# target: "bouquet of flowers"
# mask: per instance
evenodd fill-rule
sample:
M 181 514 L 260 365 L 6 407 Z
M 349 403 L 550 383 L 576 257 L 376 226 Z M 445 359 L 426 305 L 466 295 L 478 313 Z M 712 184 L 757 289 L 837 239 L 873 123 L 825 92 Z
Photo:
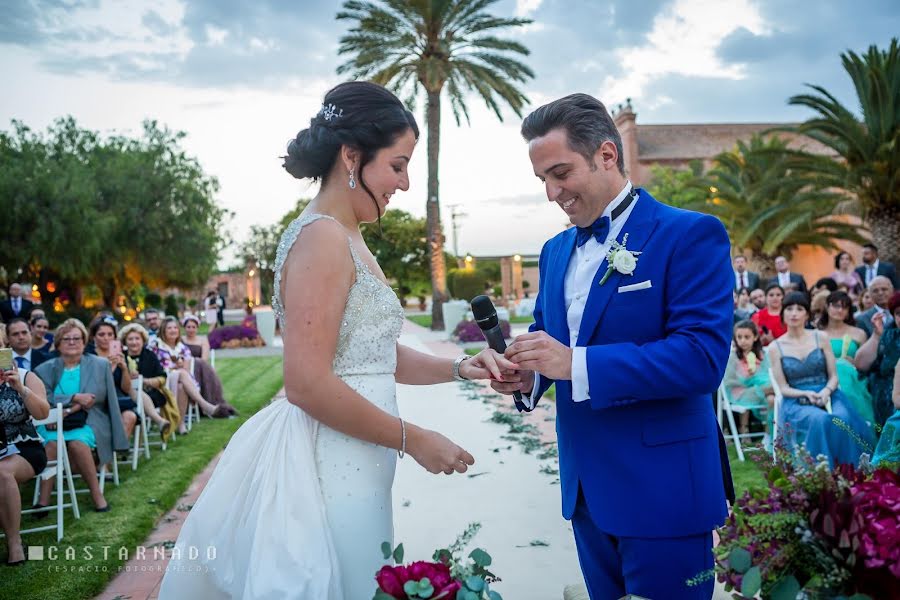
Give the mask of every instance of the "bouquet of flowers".
M 720 543 L 716 550 L 716 570 L 727 591 L 737 590 L 736 599 L 754 598 L 757 594 L 775 600 L 794 600 L 802 590 L 809 598 L 900 598 L 900 474 L 891 468 L 872 469 L 865 454 L 859 469 L 843 464 L 832 470 L 824 457 L 815 460 L 800 448 L 794 455 L 778 443 L 775 464 L 770 463 L 767 456 L 760 460 L 769 489 L 747 492 L 736 503 L 720 534 Z
M 480 524 L 473 523 L 447 548 L 436 550 L 431 561 L 416 561 L 406 565 L 402 565 L 404 552 L 402 543 L 392 550 L 388 541 L 381 544 L 385 560 L 390 560 L 395 564 L 382 567 L 375 576 L 378 586 L 372 600 L 502 600 L 500 594 L 490 589 L 490 584 L 500 580 L 486 568 L 493 562 L 490 555 L 482 549 L 476 549 L 469 553 L 467 562 L 459 559 L 462 550 L 480 528 Z

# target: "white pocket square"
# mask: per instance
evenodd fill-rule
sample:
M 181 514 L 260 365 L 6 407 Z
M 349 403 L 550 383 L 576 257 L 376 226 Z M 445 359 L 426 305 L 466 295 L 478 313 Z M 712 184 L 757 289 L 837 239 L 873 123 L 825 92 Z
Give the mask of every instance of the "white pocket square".
M 623 286 L 618 287 L 618 293 L 630 292 L 635 291 L 651 288 L 653 283 L 649 280 L 647 280 L 639 283 Z

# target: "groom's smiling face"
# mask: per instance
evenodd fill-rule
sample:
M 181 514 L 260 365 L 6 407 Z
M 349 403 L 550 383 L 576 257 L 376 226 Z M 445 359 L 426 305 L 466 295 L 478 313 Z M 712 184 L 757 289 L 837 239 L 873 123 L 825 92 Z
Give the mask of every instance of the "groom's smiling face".
M 546 135 L 532 139 L 529 143 L 529 155 L 536 175 L 544 184 L 548 200 L 557 204 L 565 212 L 572 224 L 581 227 L 588 226 L 601 215 L 608 204 L 624 187 L 625 182 L 616 165 L 618 154 L 612 142 L 603 142 L 591 161 L 569 146 L 567 132 L 561 128 L 550 130 Z

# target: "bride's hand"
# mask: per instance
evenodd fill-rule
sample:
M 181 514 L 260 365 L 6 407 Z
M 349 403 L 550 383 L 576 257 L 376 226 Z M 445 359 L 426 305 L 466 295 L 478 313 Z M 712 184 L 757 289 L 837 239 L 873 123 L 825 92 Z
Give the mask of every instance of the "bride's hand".
M 416 427 L 410 428 L 407 440 L 407 452 L 421 465 L 432 474 L 443 472 L 448 475 L 454 472 L 464 473 L 475 462 L 473 456 L 440 433 L 433 431 Z
M 503 381 L 501 371 L 513 371 L 518 370 L 519 366 L 505 358 L 502 354 L 498 353 L 491 349 L 487 348 L 471 358 L 464 361 L 460 364 L 460 375 L 467 379 L 493 379 Z

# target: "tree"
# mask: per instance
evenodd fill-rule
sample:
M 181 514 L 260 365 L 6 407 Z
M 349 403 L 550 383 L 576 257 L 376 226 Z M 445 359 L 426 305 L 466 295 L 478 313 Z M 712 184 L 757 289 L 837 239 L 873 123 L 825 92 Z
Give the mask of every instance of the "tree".
M 309 204 L 310 199 L 300 198 L 293 208 L 289 211 L 273 226 L 265 226 L 255 225 L 251 226 L 249 235 L 246 241 L 241 245 L 239 253 L 245 259 L 254 259 L 260 274 L 261 296 L 267 299 L 272 296 L 274 283 L 274 267 L 276 259 L 277 248 L 284 231 L 292 221 L 298 217 Z
M 417 218 L 402 210 L 395 209 L 386 212 L 381 219 L 381 229 L 379 233 L 378 223 L 366 223 L 361 229 L 366 242 L 388 279 L 395 283 L 401 302 L 405 305 L 407 296 L 414 290 L 426 286 L 429 279 L 429 254 L 426 246 L 423 242 L 426 237 L 426 219 Z
M 531 24 L 529 19 L 494 17 L 483 10 L 498 0 L 385 0 L 378 2 L 347 0 L 337 18 L 353 21 L 354 25 L 340 41 L 339 54 L 352 56 L 349 60 L 338 67 L 337 73 L 350 73 L 357 78 L 365 78 L 394 90 L 413 108 L 419 91 L 424 92 L 427 132 L 428 178 L 426 212 L 433 300 L 432 311 L 432 329 L 444 330 L 442 304 L 447 298 L 444 238 L 440 221 L 438 164 L 440 142 L 441 94 L 446 89 L 457 125 L 463 117 L 470 122 L 464 92 L 475 92 L 502 122 L 500 103 L 506 103 L 519 117 L 527 99 L 517 86 L 534 76 L 530 68 L 509 55 L 529 55 L 528 49 L 518 42 L 498 37 L 492 32 Z
M 687 169 L 678 169 L 655 164 L 650 167 L 651 173 L 651 179 L 646 187 L 649 193 L 658 200 L 675 207 L 681 208 L 705 202 L 707 194 L 703 189 L 698 188 L 695 184 L 698 178 L 702 176 L 703 166 L 701 160 L 691 160 Z
M 807 84 L 815 93 L 797 95 L 789 98 L 789 104 L 809 107 L 818 115 L 791 129 L 823 144 L 835 152 L 838 159 L 801 152 L 794 153 L 794 167 L 817 178 L 822 186 L 841 190 L 855 197 L 863 215 L 871 226 L 874 241 L 880 248 L 885 259 L 895 262 L 900 260 L 900 45 L 895 37 L 885 52 L 872 45 L 862 57 L 851 50 L 841 55 L 843 66 L 853 82 L 862 115 L 861 119 L 821 86 Z
M 96 285 L 108 307 L 116 306 L 120 292 L 144 284 L 158 287 L 195 286 L 205 280 L 214 267 L 223 243 L 218 233 L 227 214 L 213 199 L 218 187 L 216 180 L 205 175 L 195 158 L 187 157 L 179 145 L 184 133 L 174 133 L 150 120 L 144 123 L 143 138 L 133 139 L 118 136 L 102 139 L 96 132 L 81 129 L 71 117 L 56 120 L 46 135 L 36 134 L 22 123 L 14 120 L 12 132 L 0 132 L 0 207 L 11 226 L 0 252 L 0 264 L 10 273 L 37 280 L 44 304 L 51 305 L 58 296 L 77 303 L 83 286 Z
M 818 180 L 792 171 L 789 166 L 790 156 L 785 142 L 774 136 L 768 140 L 756 135 L 747 142 L 739 141 L 735 149 L 716 156 L 713 168 L 703 177 L 697 179 L 694 186 L 704 194 L 703 200 L 687 207 L 717 216 L 725 224 L 734 246 L 741 250 L 750 250 L 762 262 L 771 266 L 776 255 L 789 255 L 800 245 L 811 245 L 837 251 L 836 239 L 863 243 L 859 228 L 834 212 L 845 197 L 841 194 L 825 189 Z

